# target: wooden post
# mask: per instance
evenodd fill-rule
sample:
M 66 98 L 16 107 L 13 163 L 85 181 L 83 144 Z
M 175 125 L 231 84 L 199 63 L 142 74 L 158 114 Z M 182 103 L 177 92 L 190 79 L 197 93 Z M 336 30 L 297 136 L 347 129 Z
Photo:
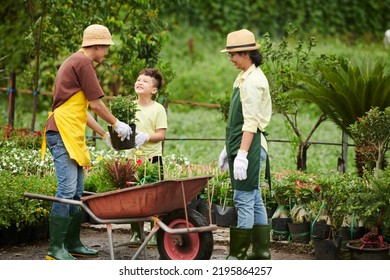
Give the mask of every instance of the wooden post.
M 33 96 L 33 103 L 32 114 L 32 118 L 30 130 L 32 132 L 36 131 L 35 130 L 36 115 L 38 100 L 39 91 L 37 90 L 38 91 L 34 91 Z
M 10 78 L 10 88 L 8 92 L 9 96 L 8 115 L 8 125 L 12 127 L 14 127 L 15 108 L 15 103 L 16 85 L 16 76 L 15 72 L 12 72 Z

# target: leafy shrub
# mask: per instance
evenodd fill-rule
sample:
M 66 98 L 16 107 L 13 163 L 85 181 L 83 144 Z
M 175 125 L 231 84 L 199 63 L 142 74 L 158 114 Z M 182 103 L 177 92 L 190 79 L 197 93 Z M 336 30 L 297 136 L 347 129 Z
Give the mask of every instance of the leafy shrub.
M 390 148 L 390 107 L 388 107 L 382 111 L 378 107 L 374 107 L 366 113 L 363 117 L 359 118 L 356 122 L 349 126 L 348 130 L 358 147 L 360 154 L 364 156 L 364 167 L 372 172 L 374 166 L 378 169 L 384 169 L 387 164 L 385 154 Z
M 349 173 L 331 172 L 333 173 L 319 174 L 317 178 L 317 182 L 320 186 L 321 190 L 318 197 L 318 200 L 322 206 L 317 211 L 314 215 L 320 215 L 322 210 L 326 211 L 323 214 L 329 217 L 329 222 L 333 230 L 333 235 L 342 225 L 343 221 L 346 216 L 354 214 L 355 210 L 354 205 L 356 205 L 357 201 L 351 198 L 356 194 L 361 193 L 363 185 L 361 178 L 354 173 Z
M 373 226 L 377 226 L 388 235 L 390 235 L 390 167 L 388 167 L 383 170 L 374 168 L 373 173 L 369 172 L 365 172 L 364 177 L 364 187 L 358 192 L 350 193 L 349 201 L 350 200 L 349 206 L 363 221 L 365 225 L 370 228 Z
M 16 225 L 16 228 L 21 229 L 38 223 L 46 219 L 50 215 L 51 209 L 51 202 L 40 200 L 27 198 L 22 195 L 26 192 L 40 194 L 54 197 L 56 188 L 56 179 L 54 175 L 51 175 L 43 177 L 36 175 L 27 176 L 19 174 L 14 175 L 7 171 L 0 170 L 0 180 L 2 183 L 0 189 L 0 228 L 7 228 L 12 225 Z

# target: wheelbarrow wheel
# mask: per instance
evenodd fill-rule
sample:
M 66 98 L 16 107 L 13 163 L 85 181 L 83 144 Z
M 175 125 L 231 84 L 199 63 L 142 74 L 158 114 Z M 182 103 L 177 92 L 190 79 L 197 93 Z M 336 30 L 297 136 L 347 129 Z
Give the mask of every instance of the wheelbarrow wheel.
M 161 229 L 157 233 L 157 245 L 161 260 L 205 260 L 210 259 L 213 249 L 213 237 L 212 232 L 202 232 L 183 234 L 170 234 Z M 162 221 L 169 227 L 174 229 L 177 228 L 186 228 L 187 224 L 184 209 L 177 209 L 165 216 Z M 189 228 L 205 226 L 208 225 L 204 217 L 200 213 L 195 210 L 188 208 L 187 210 Z

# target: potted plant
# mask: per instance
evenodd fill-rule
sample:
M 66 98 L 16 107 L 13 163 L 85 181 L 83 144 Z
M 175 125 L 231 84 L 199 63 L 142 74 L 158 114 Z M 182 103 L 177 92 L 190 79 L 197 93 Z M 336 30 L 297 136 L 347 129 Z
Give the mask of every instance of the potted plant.
M 345 244 L 349 241 L 354 239 L 358 239 L 364 236 L 364 235 L 367 231 L 367 230 L 363 223 L 362 219 L 353 213 L 351 214 L 347 214 L 344 218 L 341 226 L 339 230 L 339 234 L 343 239 L 343 247 L 345 247 Z
M 352 201 L 350 199 L 351 193 L 359 192 L 362 186 L 362 181 L 360 177 L 352 173 L 341 173 L 336 171 L 330 174 L 320 174 L 316 180 L 320 187 L 320 191 L 317 196 L 318 202 L 317 206 L 320 205 L 317 212 L 312 211 L 316 217 L 313 221 L 319 221 L 321 220 L 327 223 L 331 227 L 324 233 L 313 233 L 313 238 L 315 249 L 315 254 L 317 259 L 338 259 L 340 255 L 340 251 L 342 246 L 342 238 L 339 234 L 340 228 L 344 221 L 345 217 L 353 213 L 353 209 L 349 206 Z
M 389 200 L 390 194 L 390 171 L 386 161 L 386 153 L 389 149 L 390 137 L 390 108 L 383 109 L 373 108 L 348 128 L 356 143 L 361 149 L 360 151 L 369 162 L 365 164 L 365 170 L 362 176 L 364 179 L 364 187 L 361 192 L 351 194 L 354 203 L 351 203 L 351 206 L 358 216 L 363 219 L 363 223 L 369 232 L 360 239 L 348 242 L 347 246 L 351 253 L 351 258 L 356 258 L 361 259 L 365 258 L 370 259 L 388 258 L 389 245 L 383 241 L 389 230 L 390 206 Z M 366 252 L 371 254 L 366 256 Z M 369 163 L 375 162 L 375 165 Z
M 388 259 L 389 255 L 390 245 L 384 241 L 384 236 L 389 232 L 390 206 L 390 167 L 388 167 L 383 170 L 374 168 L 373 172 L 364 172 L 364 186 L 360 192 L 351 194 L 350 198 L 353 202 L 351 206 L 356 214 L 362 219 L 365 226 L 369 231 L 362 238 L 349 241 L 346 245 L 350 252 L 352 259 Z
M 234 191 L 231 185 L 230 179 L 229 172 L 223 171 L 218 171 L 215 177 L 210 180 L 213 206 L 215 213 L 215 220 L 217 225 L 225 227 L 234 226 L 237 224 L 237 214 L 236 209 L 234 205 L 233 198 Z
M 275 241 L 281 241 L 289 239 L 289 234 L 288 224 L 291 220 L 289 215 L 289 211 L 290 199 L 292 195 L 291 180 L 289 177 L 290 171 L 282 171 L 272 177 L 272 188 L 271 193 L 275 200 L 277 205 L 277 207 L 274 213 L 271 218 L 272 238 Z
M 307 243 L 310 241 L 311 223 L 311 214 L 308 208 L 308 203 L 313 200 L 314 192 L 317 190 L 318 186 L 315 181 L 315 176 L 299 171 L 290 174 L 292 194 L 292 198 L 291 198 L 293 206 L 290 211 L 291 222 L 288 223 L 291 239 L 294 242 L 303 243 Z
M 123 141 L 118 137 L 118 135 L 111 126 L 107 126 L 111 137 L 113 148 L 117 150 L 121 150 L 134 148 L 135 144 L 136 126 L 134 122 L 136 121 L 137 103 L 133 100 L 126 96 L 117 96 L 112 98 L 109 102 L 110 109 L 113 115 L 118 119 L 123 122 L 127 123 L 131 127 L 132 131 L 130 138 Z

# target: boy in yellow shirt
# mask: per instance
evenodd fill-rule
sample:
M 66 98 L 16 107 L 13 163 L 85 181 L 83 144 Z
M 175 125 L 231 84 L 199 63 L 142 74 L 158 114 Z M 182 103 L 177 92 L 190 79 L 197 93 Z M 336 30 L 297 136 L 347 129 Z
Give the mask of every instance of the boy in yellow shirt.
M 164 80 L 158 69 L 152 68 L 146 68 L 140 72 L 136 82 L 135 81 L 134 89 L 137 95 L 137 106 L 136 121 L 135 121 L 137 133 L 135 142 L 136 148 L 141 150 L 143 155 L 153 163 L 158 163 L 162 168 L 162 142 L 165 138 L 167 126 L 167 116 L 165 108 L 159 103 L 153 100 L 153 97 L 164 84 Z M 161 167 L 161 173 L 163 170 Z
M 165 83 L 161 73 L 155 68 L 146 68 L 140 72 L 134 86 L 135 93 L 137 94 L 137 106 L 136 121 L 135 121 L 137 133 L 135 143 L 137 149 L 141 150 L 146 159 L 147 159 L 153 163 L 159 164 L 159 174 L 158 178 L 163 179 L 162 143 L 165 138 L 167 126 L 167 116 L 165 108 L 159 103 L 155 101 L 153 97 L 164 84 Z M 140 223 L 131 223 L 131 226 L 133 233 L 130 243 L 140 243 Z M 152 239 L 149 245 L 154 245 L 156 239 Z

